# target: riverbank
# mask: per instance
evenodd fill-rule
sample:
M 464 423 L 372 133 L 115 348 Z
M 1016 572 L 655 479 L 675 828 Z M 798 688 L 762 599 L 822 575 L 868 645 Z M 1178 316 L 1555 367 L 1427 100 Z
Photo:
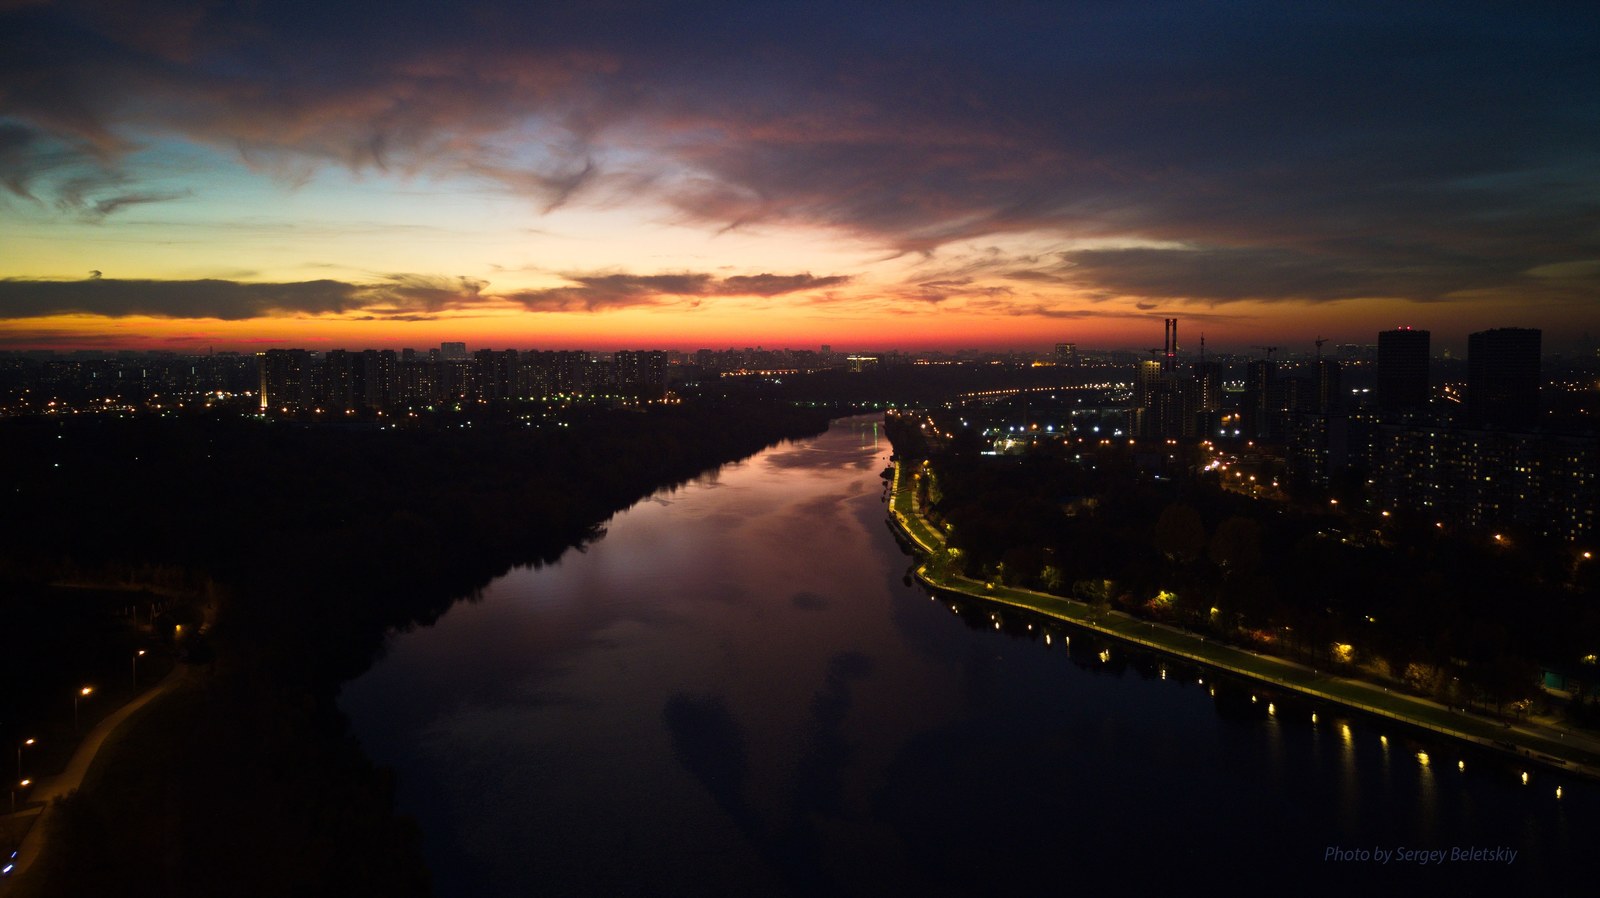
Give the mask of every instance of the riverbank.
M 422 895 L 430 892 L 418 828 L 393 809 L 394 775 L 371 765 L 335 704 L 340 684 L 364 671 L 384 650 L 386 634 L 432 623 L 463 597 L 518 566 L 536 567 L 598 537 L 609 517 L 645 496 L 787 439 L 810 435 L 826 427 L 826 413 L 755 403 L 707 404 L 601 412 L 545 429 L 507 425 L 389 431 L 307 427 L 284 423 L 194 417 L 1 422 L 14 458 L 4 485 L 30 513 L 7 522 L 0 568 L 58 578 L 66 561 L 95 570 L 148 564 L 220 583 L 214 625 L 204 632 L 208 669 L 195 684 L 143 709 L 106 747 L 85 785 L 49 811 L 48 851 L 34 857 L 27 875 L 37 894 Z M 38 486 L 56 466 L 82 474 Z M 197 654 L 186 619 L 182 639 Z
M 915 508 L 914 491 L 901 461 L 895 463 L 891 490 L 891 521 L 924 558 L 915 575 L 929 589 L 1025 609 L 1096 633 L 1225 672 L 1430 731 L 1545 766 L 1600 780 L 1600 744 L 1585 736 L 1534 724 L 1508 724 L 1448 707 L 1428 699 L 1394 692 L 1386 687 L 1317 670 L 1290 661 L 1216 643 L 1198 635 L 1056 595 L 984 582 L 935 570 L 926 561 L 944 551 L 944 538 Z

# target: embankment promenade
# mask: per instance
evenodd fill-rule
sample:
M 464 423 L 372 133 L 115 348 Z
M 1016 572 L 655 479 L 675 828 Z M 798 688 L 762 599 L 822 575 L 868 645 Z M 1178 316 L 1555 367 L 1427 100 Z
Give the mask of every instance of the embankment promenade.
M 915 576 L 932 591 L 1025 609 L 1102 635 L 1213 669 L 1436 733 L 1579 776 L 1600 780 L 1600 742 L 1589 736 L 1538 723 L 1508 723 L 1441 704 L 1433 700 L 1394 691 L 1385 686 L 1308 667 L 1303 664 L 1220 643 L 1191 632 L 1053 594 L 980 581 L 936 569 L 930 562 L 945 551 L 944 538 L 916 507 L 915 494 L 903 462 L 895 462 L 889 510 L 895 528 L 922 558 Z

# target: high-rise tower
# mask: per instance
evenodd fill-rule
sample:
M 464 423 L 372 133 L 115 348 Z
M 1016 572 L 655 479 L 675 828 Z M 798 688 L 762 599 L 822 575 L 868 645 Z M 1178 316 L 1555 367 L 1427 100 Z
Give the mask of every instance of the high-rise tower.
M 1539 419 L 1539 395 L 1541 330 L 1525 328 L 1499 328 L 1470 334 L 1468 345 L 1468 377 L 1466 405 L 1469 426 L 1514 429 L 1536 426 Z
M 1422 411 L 1426 406 L 1429 398 L 1429 331 L 1406 327 L 1378 333 L 1378 363 L 1377 382 L 1378 406 L 1380 411 L 1393 414 Z

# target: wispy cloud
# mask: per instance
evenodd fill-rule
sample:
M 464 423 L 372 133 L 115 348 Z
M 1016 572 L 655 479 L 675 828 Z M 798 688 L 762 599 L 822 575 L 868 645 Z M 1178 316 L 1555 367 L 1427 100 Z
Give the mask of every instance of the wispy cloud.
M 184 280 L 116 279 L 95 275 L 83 280 L 0 279 L 0 319 L 23 319 L 68 314 L 114 317 L 138 316 L 238 320 L 286 314 L 338 314 L 371 310 L 394 315 L 411 315 L 479 304 L 483 283 L 467 278 L 446 279 L 420 275 L 391 275 L 376 284 L 355 284 L 329 279 L 284 283 L 248 283 L 216 279 Z
M 846 276 L 817 277 L 810 274 L 782 275 L 766 274 L 720 278 L 704 273 L 642 275 L 618 274 L 567 275 L 569 286 L 507 293 L 505 297 L 532 311 L 594 311 L 671 303 L 696 305 L 710 298 L 747 296 L 768 297 L 827 288 L 847 283 Z

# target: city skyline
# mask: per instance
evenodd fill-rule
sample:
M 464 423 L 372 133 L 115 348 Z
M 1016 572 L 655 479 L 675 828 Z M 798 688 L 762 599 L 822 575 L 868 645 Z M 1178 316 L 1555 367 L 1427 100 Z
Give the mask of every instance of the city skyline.
M 1043 351 L 1054 345 L 1148 347 L 1156 319 L 1183 318 L 1187 344 L 1242 351 L 1261 344 L 1370 343 L 1376 333 L 1408 325 L 1432 332 L 1436 351 L 1465 355 L 1468 333 L 1499 327 L 1540 328 L 1550 353 L 1591 346 L 1600 329 L 1600 240 L 1592 226 L 1600 193 L 1600 73 L 1589 39 L 1600 24 L 1593 9 L 1470 10 L 1447 4 L 1364 11 L 1315 7 L 1120 6 L 877 8 L 610 5 L 596 12 L 436 8 L 428 3 L 250 10 L 133 2 L 109 6 L 65 1 L 6 3 L 0 11 L 8 63 L 0 87 L 0 350 L 434 346 L 441 342 L 596 349 L 764 345 Z

